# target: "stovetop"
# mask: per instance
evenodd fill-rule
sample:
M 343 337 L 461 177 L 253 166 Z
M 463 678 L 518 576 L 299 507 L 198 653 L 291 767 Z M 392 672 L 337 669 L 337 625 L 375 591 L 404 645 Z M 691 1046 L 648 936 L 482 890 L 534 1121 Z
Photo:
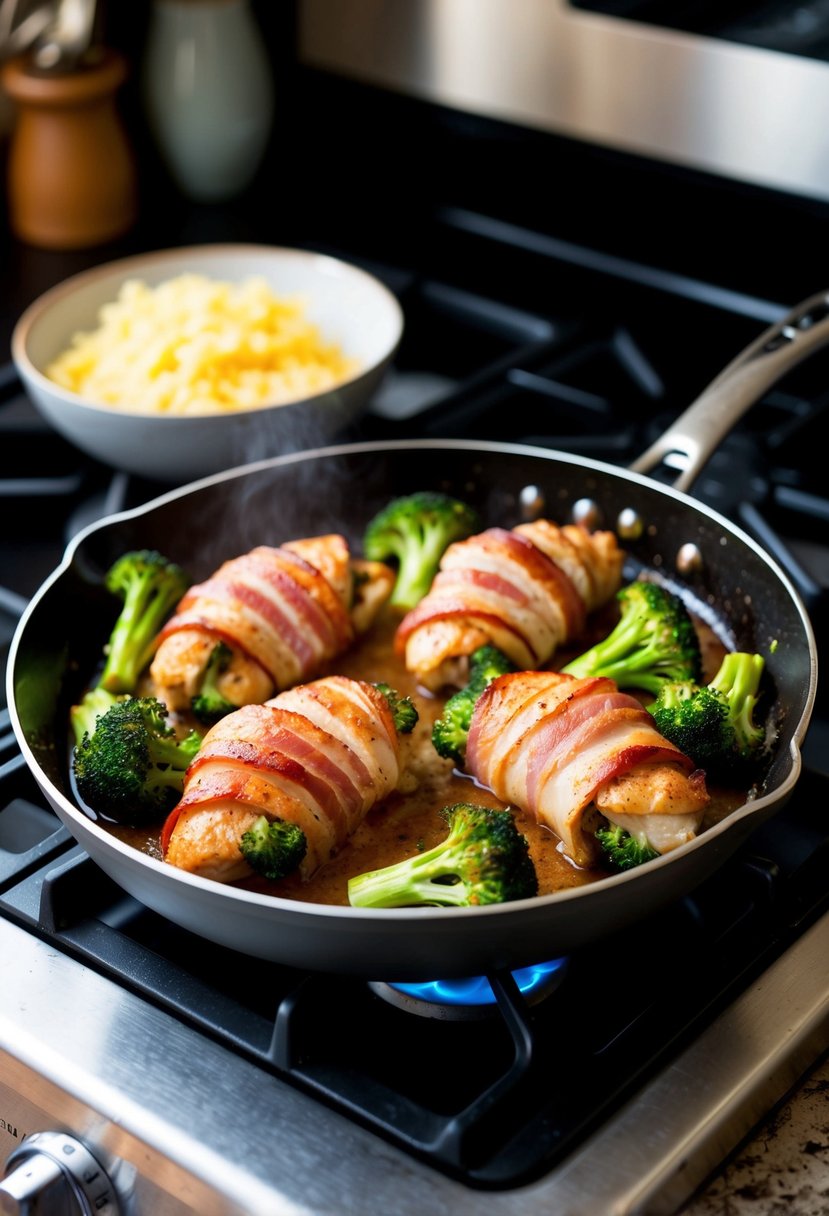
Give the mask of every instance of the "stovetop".
M 546 1176 L 695 1039 L 829 910 L 825 873 L 829 841 L 822 813 L 829 783 L 824 775 L 807 772 L 797 799 L 715 878 L 666 912 L 563 961 L 551 991 L 533 1003 L 524 999 L 509 974 L 487 977 L 497 1005 L 471 1006 L 477 1017 L 430 1016 L 383 994 L 382 986 L 261 963 L 203 942 L 148 910 L 108 881 L 46 811 L 25 770 L 11 762 L 2 774 L 5 805 L 0 843 L 0 914 L 8 920 L 265 1072 L 280 1077 L 453 1178 L 475 1187 L 514 1188 Z

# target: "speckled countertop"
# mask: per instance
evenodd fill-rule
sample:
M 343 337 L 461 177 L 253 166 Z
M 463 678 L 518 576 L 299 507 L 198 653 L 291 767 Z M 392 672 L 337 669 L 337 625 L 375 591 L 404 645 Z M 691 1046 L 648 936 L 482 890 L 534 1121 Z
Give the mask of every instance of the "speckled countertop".
M 805 1077 L 797 1088 L 772 1114 L 691 1203 L 682 1209 L 681 1216 L 829 1216 L 829 1058 L 825 1060 Z

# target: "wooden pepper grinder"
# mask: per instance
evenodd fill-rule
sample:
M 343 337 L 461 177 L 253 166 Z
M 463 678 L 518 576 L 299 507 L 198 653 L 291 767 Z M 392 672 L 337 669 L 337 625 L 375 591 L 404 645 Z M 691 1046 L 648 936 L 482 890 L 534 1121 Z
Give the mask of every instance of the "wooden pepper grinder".
M 94 246 L 120 236 L 135 222 L 137 206 L 136 174 L 131 150 L 117 112 L 115 96 L 126 75 L 126 61 L 117 52 L 105 48 L 73 71 L 49 71 L 38 68 L 30 56 L 13 57 L 2 66 L 2 82 L 17 111 L 9 148 L 8 175 L 9 221 L 14 234 L 35 246 L 64 250 Z

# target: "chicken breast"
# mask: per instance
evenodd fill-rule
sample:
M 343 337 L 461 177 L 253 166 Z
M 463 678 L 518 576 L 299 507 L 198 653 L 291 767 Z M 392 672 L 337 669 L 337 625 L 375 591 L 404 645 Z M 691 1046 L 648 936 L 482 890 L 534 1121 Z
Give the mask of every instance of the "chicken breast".
M 345 539 L 338 533 L 295 541 L 279 547 L 260 546 L 223 564 L 209 580 L 191 587 L 162 631 L 149 673 L 158 695 L 173 711 L 185 711 L 199 690 L 210 655 L 220 641 L 230 649 L 231 658 L 218 680 L 219 692 L 235 706 L 263 701 L 279 690 L 315 676 L 327 662 L 348 648 L 357 633 L 367 630 L 392 591 L 394 571 L 380 563 L 353 562 Z
M 641 764 L 632 770 L 612 779 L 597 791 L 594 801 L 597 809 L 610 821 L 634 835 L 644 832 L 650 844 L 660 853 L 665 853 L 695 838 L 701 826 L 709 801 L 704 774 L 700 769 L 688 774 L 685 769 L 667 762 L 655 764 Z
M 305 834 L 308 849 L 299 870 L 306 880 L 345 843 L 371 807 L 394 791 L 402 776 L 398 736 L 386 698 L 371 684 L 341 676 L 332 676 L 285 691 L 265 704 L 245 706 L 225 717 L 210 730 L 187 773 L 182 798 L 164 826 L 162 846 L 166 862 L 191 872 L 220 881 L 234 881 L 252 872 L 240 849 L 241 836 L 260 815 L 297 824 Z
M 582 632 L 587 613 L 609 601 L 620 586 L 624 556 L 611 532 L 591 533 L 572 524 L 561 527 L 543 519 L 511 530 L 493 528 L 447 547 L 429 593 L 402 620 L 396 633 L 396 649 L 423 687 L 435 693 L 448 686 L 460 687 L 466 682 L 469 654 L 487 642 L 499 648 L 521 669 L 537 668 L 549 660 L 560 645 Z
M 621 826 L 635 819 L 636 831 L 645 833 L 656 851 L 665 851 L 694 837 L 709 799 L 703 775 L 689 758 L 657 732 L 652 716 L 635 698 L 619 691 L 613 680 L 602 677 L 581 679 L 558 673 L 531 671 L 500 676 L 489 685 L 475 705 L 467 741 L 466 766 L 469 773 L 503 800 L 527 810 L 556 833 L 567 856 L 581 867 L 595 864 L 599 850 L 594 834 L 598 813 Z

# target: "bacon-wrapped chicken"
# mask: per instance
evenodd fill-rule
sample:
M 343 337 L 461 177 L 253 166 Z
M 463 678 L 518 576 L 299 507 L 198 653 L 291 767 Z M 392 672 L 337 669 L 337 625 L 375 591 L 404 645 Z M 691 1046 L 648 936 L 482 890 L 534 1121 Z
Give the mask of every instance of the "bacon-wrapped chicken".
M 262 703 L 277 691 L 316 676 L 325 664 L 348 648 L 357 634 L 367 629 L 392 590 L 395 573 L 382 563 L 353 560 L 345 539 L 337 533 L 287 543 L 278 547 L 260 546 L 223 564 L 208 580 L 190 588 L 163 629 L 149 672 L 157 695 L 173 711 L 187 710 L 201 693 L 215 653 L 226 655 L 216 675 L 216 688 L 226 710 L 251 703 Z
M 556 833 L 567 856 L 582 867 L 595 864 L 599 856 L 595 833 L 603 818 L 643 840 L 656 852 L 664 853 L 695 837 L 709 800 L 704 773 L 678 748 L 660 735 L 648 710 L 607 677 L 578 678 L 554 672 L 524 671 L 499 676 L 483 691 L 473 711 L 466 747 L 466 770 L 501 799 L 532 814 Z
M 269 868 L 256 835 L 263 839 L 262 818 L 270 825 L 293 825 L 304 846 L 296 855 L 300 877 L 307 879 L 342 847 L 370 809 L 396 789 L 403 776 L 400 739 L 395 714 L 401 703 L 375 685 L 343 676 L 330 676 L 283 691 L 265 704 L 251 704 L 229 714 L 209 730 L 186 775 L 182 798 L 167 820 L 161 837 L 165 860 L 182 869 L 220 881 L 235 881 L 258 870 L 272 877 L 284 876 Z M 404 732 L 414 724 L 410 720 L 399 728 Z M 406 703 L 416 720 L 413 705 Z
M 395 641 L 397 651 L 421 684 L 432 691 L 465 684 L 469 656 L 484 644 L 493 644 L 522 669 L 534 669 L 546 663 L 563 643 L 580 635 L 588 613 L 610 601 L 620 586 L 624 556 L 613 533 L 606 531 L 590 532 L 578 525 L 559 526 L 545 519 L 507 530 L 495 527 L 447 547 L 428 594 L 400 622 Z

